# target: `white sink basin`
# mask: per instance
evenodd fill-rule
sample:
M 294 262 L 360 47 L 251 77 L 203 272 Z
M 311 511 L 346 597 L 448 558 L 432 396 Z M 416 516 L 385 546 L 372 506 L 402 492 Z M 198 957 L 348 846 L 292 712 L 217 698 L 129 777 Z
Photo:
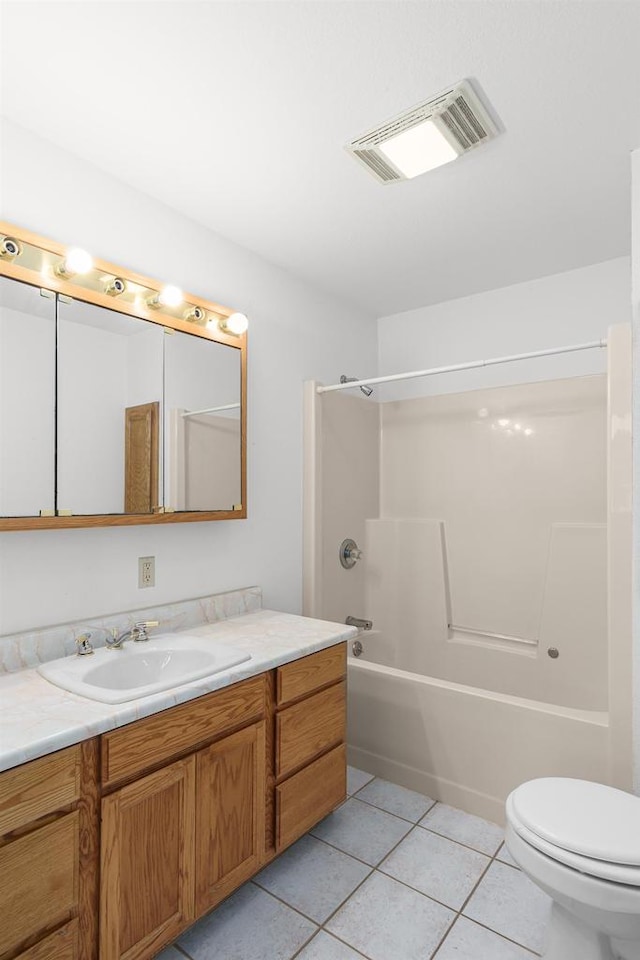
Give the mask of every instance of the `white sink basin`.
M 157 693 L 228 669 L 250 659 L 250 654 L 231 647 L 217 645 L 209 638 L 176 634 L 168 634 L 140 642 L 129 640 L 119 649 L 98 648 L 92 655 L 67 657 L 42 664 L 37 671 L 50 682 L 70 692 L 103 702 L 116 704 Z

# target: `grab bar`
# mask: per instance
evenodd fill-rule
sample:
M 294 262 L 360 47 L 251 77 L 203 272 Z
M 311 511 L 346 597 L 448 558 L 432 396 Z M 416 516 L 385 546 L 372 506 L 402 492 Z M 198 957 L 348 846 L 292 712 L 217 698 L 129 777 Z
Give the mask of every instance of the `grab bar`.
M 538 641 L 519 637 L 494 633 L 472 628 L 456 625 L 449 623 L 448 630 L 464 633 L 505 641 L 534 646 L 538 646 Z

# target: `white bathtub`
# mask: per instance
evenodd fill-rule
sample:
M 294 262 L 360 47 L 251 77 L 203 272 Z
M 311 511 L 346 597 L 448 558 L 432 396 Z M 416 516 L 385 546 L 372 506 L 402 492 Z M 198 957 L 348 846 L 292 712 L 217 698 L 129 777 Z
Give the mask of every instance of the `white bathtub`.
M 357 659 L 350 654 L 348 668 L 349 694 L 348 732 L 349 762 L 371 773 L 388 779 L 500 824 L 504 821 L 504 802 L 509 792 L 523 781 L 542 776 L 561 776 L 608 782 L 609 717 L 607 713 L 556 706 L 437 679 L 366 661 L 367 652 Z

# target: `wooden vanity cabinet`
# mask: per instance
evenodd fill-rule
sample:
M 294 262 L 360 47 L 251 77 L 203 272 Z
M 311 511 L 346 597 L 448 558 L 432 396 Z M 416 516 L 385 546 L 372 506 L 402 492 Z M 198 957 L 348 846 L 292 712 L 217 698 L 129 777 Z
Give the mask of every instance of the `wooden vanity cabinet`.
M 127 780 L 102 800 L 100 960 L 145 960 L 154 955 L 194 921 L 257 872 L 264 859 L 265 753 L 265 676 L 259 676 L 103 735 L 102 782 L 111 785 Z M 161 764 L 160 768 L 137 779 L 131 778 Z
M 276 672 L 275 737 L 275 852 L 280 853 L 346 799 L 346 644 L 342 643 L 279 667 Z
M 195 919 L 194 894 L 195 828 L 195 757 L 190 757 L 171 764 L 107 796 L 102 803 L 102 835 L 100 927 L 100 958 L 131 958 L 152 956 Z
M 91 740 L 0 773 L 0 960 L 93 960 L 97 955 L 97 741 Z

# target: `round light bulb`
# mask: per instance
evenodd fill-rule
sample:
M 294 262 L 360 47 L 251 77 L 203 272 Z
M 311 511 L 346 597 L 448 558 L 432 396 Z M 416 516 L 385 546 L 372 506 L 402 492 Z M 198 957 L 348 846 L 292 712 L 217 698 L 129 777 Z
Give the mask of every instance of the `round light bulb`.
M 73 248 L 67 252 L 64 260 L 63 269 L 65 273 L 72 275 L 81 274 L 85 274 L 91 270 L 93 266 L 93 260 L 89 253 L 82 249 L 78 248 Z
M 242 335 L 248 328 L 248 319 L 244 314 L 236 312 L 230 315 L 224 322 L 224 329 L 234 335 Z
M 168 285 L 163 288 L 158 297 L 158 302 L 164 306 L 172 308 L 173 307 L 177 307 L 183 302 L 183 295 L 181 290 L 175 286 L 171 285 Z

